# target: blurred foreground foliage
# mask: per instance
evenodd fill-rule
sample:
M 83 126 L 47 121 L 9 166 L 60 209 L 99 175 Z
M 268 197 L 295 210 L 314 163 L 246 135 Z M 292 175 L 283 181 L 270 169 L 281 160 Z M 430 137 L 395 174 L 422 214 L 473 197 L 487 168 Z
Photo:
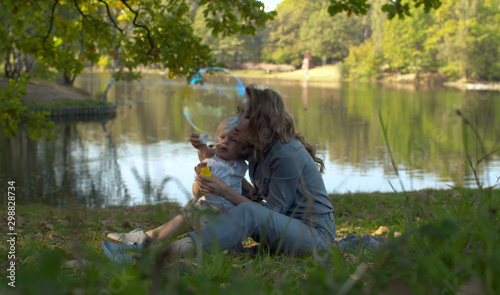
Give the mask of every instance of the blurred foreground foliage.
M 179 205 L 167 203 L 153 206 L 99 208 L 57 208 L 39 205 L 18 205 L 16 209 L 16 230 L 18 237 L 16 248 L 16 289 L 7 286 L 7 261 L 0 268 L 2 288 L 6 287 L 17 294 L 64 294 L 142 294 L 147 293 L 180 294 L 393 294 L 497 294 L 500 289 L 500 265 L 498 201 L 500 197 L 500 190 L 490 189 L 456 189 L 452 190 L 407 192 L 410 201 L 406 204 L 402 193 L 382 193 L 331 195 L 336 208 L 337 238 L 350 234 L 381 234 L 389 238 L 389 242 L 380 250 L 373 252 L 361 249 L 350 253 L 344 253 L 335 245 L 330 252 L 319 252 L 307 257 L 269 254 L 266 250 L 248 251 L 255 243 L 247 241 L 247 251 L 240 253 L 202 253 L 166 264 L 160 273 L 154 270 L 156 251 L 149 249 L 135 265 L 120 265 L 110 262 L 102 253 L 98 245 L 108 231 L 124 232 L 139 227 L 147 229 L 161 224 L 176 213 Z M 405 224 L 404 213 L 410 217 L 410 224 Z M 7 208 L 1 207 L 2 214 L 6 216 Z M 7 251 L 5 242 L 0 247 Z

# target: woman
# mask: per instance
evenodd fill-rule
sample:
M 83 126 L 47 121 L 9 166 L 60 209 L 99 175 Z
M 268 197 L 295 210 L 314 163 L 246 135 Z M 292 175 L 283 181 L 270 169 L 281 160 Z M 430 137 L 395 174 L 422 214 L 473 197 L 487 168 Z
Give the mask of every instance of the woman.
M 245 104 L 238 107 L 239 115 L 246 114 L 234 131 L 238 140 L 253 144 L 253 152 L 249 159 L 249 174 L 257 194 L 266 200 L 266 203 L 262 206 L 237 193 L 218 179 L 200 176 L 198 180 L 201 190 L 221 196 L 237 206 L 225 214 L 220 215 L 198 232 L 192 232 L 176 246 L 188 243 L 199 245 L 206 251 L 211 251 L 215 245 L 222 250 L 238 246 L 243 241 L 249 237 L 275 251 L 289 253 L 302 253 L 326 247 L 333 243 L 335 235 L 335 226 L 332 201 L 328 196 L 320 173 L 324 168 L 323 161 L 317 157 L 315 147 L 307 142 L 303 136 L 295 131 L 293 119 L 286 109 L 282 98 L 275 90 L 251 85 L 246 88 L 247 99 Z
M 223 250 L 238 247 L 249 237 L 276 252 L 296 254 L 309 253 L 316 249 L 326 248 L 333 244 L 335 235 L 335 225 L 332 202 L 327 193 L 321 174 L 324 168 L 324 162 L 317 157 L 315 147 L 307 142 L 303 136 L 295 131 L 293 119 L 286 109 L 282 98 L 275 90 L 251 85 L 246 88 L 247 100 L 238 107 L 239 114 L 244 116 L 240 124 L 234 130 L 237 140 L 253 144 L 253 151 L 249 157 L 249 173 L 256 194 L 266 200 L 263 205 L 245 197 L 232 189 L 216 177 L 210 178 L 199 175 L 197 181 L 201 190 L 211 194 L 218 195 L 233 203 L 236 207 L 216 217 L 196 232 L 191 232 L 184 238 L 168 245 L 162 252 L 166 255 L 174 255 L 183 256 L 192 252 L 195 245 L 206 251 Z M 192 145 L 199 149 L 201 157 L 207 156 L 207 150 L 198 139 L 198 134 L 191 137 Z

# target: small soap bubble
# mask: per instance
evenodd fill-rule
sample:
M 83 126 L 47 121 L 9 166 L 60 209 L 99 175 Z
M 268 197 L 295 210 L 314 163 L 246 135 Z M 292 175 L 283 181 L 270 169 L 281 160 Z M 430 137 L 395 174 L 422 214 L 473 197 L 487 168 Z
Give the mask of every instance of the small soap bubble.
M 205 144 L 208 142 L 208 135 L 206 134 L 201 134 L 199 138 L 202 143 Z
M 231 72 L 226 69 L 218 67 L 209 67 L 198 71 L 184 88 L 183 97 L 183 113 L 190 125 L 199 133 L 207 136 L 206 141 L 218 142 L 217 138 L 213 135 L 222 121 L 230 116 L 235 118 L 227 125 L 227 131 L 231 130 L 239 124 L 244 116 L 244 113 L 234 117 L 237 111 L 237 106 L 242 103 L 246 102 L 245 88 L 241 81 Z

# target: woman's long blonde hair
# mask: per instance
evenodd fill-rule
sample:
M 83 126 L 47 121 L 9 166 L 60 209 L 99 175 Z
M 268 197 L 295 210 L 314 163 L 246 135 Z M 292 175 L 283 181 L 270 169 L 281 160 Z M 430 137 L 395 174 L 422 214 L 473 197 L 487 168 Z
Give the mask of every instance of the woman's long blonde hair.
M 302 143 L 317 165 L 322 174 L 324 170 L 324 161 L 316 155 L 317 149 L 315 145 L 309 143 L 302 134 L 296 132 L 293 118 L 286 109 L 282 97 L 275 91 L 269 88 L 265 88 L 254 85 L 250 85 L 246 87 L 246 92 L 249 98 L 249 127 L 249 132 L 253 140 L 254 150 L 254 156 L 258 159 L 263 159 L 263 152 L 276 140 L 283 142 L 287 142 L 286 137 L 289 135 Z

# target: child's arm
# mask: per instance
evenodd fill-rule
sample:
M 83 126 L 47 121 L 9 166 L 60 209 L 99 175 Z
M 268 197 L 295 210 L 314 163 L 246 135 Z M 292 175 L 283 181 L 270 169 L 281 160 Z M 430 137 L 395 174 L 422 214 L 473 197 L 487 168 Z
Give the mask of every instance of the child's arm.
M 198 156 L 200 161 L 202 161 L 208 158 L 211 158 L 214 154 L 214 152 L 205 144 L 200 140 L 200 134 L 192 133 L 190 139 L 190 143 L 191 141 L 192 146 L 198 150 Z
M 197 181 L 195 181 L 192 186 L 192 193 L 195 198 L 200 198 L 203 194 L 201 192 L 198 184 Z

